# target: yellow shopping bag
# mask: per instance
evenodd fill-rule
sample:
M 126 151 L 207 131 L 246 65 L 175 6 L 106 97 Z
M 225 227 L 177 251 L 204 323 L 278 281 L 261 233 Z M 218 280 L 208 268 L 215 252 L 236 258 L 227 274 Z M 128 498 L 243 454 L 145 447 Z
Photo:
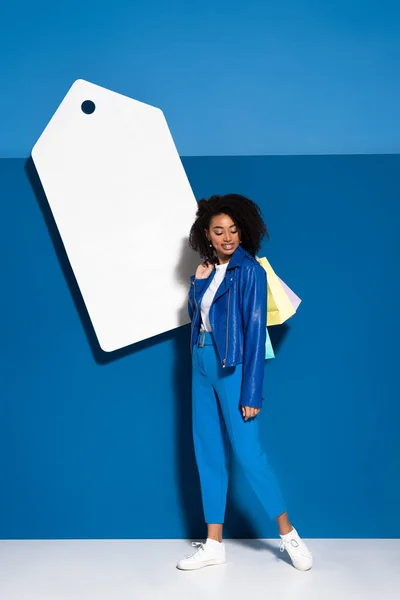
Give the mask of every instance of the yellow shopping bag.
M 294 315 L 301 301 L 299 297 L 278 277 L 265 256 L 260 258 L 256 256 L 256 258 L 260 264 L 265 270 L 267 274 L 268 291 L 267 308 L 267 326 L 281 324 Z

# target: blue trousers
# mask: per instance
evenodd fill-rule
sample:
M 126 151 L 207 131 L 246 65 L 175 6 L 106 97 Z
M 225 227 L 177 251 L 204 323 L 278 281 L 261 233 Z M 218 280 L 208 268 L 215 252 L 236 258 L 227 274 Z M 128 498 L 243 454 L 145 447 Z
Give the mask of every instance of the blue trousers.
M 257 418 L 245 421 L 239 404 L 242 378 L 242 364 L 232 367 L 222 368 L 212 332 L 200 332 L 199 339 L 192 352 L 192 391 L 193 437 L 196 460 L 199 473 L 205 522 L 215 524 L 224 522 L 228 484 L 229 455 L 231 447 L 234 456 L 243 469 L 252 488 L 271 519 L 275 518 L 286 510 L 277 481 L 260 444 Z

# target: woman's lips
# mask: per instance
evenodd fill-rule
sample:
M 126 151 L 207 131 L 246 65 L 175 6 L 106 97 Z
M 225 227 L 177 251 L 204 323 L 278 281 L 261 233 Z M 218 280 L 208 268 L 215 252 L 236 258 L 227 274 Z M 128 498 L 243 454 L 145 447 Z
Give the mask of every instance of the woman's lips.
M 228 244 L 226 245 L 222 245 L 223 248 L 227 250 L 229 250 L 233 248 L 234 244 Z

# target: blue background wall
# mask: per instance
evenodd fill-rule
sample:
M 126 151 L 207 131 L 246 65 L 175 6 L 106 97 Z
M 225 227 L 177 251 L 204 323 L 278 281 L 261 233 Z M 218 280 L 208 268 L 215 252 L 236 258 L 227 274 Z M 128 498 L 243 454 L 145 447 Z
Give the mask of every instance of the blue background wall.
M 399 296 L 398 184 L 400 163 L 400 156 L 328 157 L 218 157 L 184 159 L 184 164 L 197 197 L 232 190 L 247 194 L 260 202 L 273 238 L 260 254 L 267 253 L 276 270 L 304 300 L 300 310 L 285 328 L 270 328 L 278 358 L 267 362 L 264 386 L 267 399 L 259 418 L 263 441 L 278 475 L 294 521 L 307 537 L 399 536 L 400 528 L 393 516 L 400 502 L 400 456 L 398 384 Z M 3 316 L 1 353 L 0 454 L 1 460 L 0 537 L 175 537 L 204 535 L 199 486 L 191 441 L 189 325 L 133 346 L 130 353 L 114 357 L 91 350 L 79 315 L 85 320 L 77 290 L 68 288 L 69 275 L 64 259 L 58 260 L 44 216 L 27 179 L 24 159 L 0 161 L 0 195 L 4 201 L 0 245 L 3 269 L 0 311 Z M 268 520 L 240 472 L 233 470 L 227 525 L 228 536 L 276 536 L 275 525 Z
M 31 148 L 73 81 L 81 77 L 164 109 L 181 156 L 197 197 L 232 191 L 247 194 L 260 204 L 272 237 L 259 254 L 268 256 L 278 273 L 304 299 L 298 314 L 284 327 L 270 328 L 277 358 L 266 363 L 265 404 L 259 417 L 262 439 L 281 483 L 294 522 L 305 537 L 399 537 L 400 526 L 393 517 L 400 502 L 400 460 L 398 384 L 399 211 L 400 86 L 396 71 L 400 56 L 399 8 L 396 2 L 316 2 L 246 3 L 206 2 L 193 6 L 186 3 L 71 2 L 64 5 L 41 1 L 3 7 L 0 22 L 0 254 L 2 261 L 0 376 L 0 538 L 201 537 L 204 533 L 200 493 L 191 439 L 189 325 L 147 341 L 110 358 L 96 348 L 83 305 L 46 204 L 27 161 Z M 237 467 L 233 467 L 227 518 L 227 536 L 272 536 L 277 535 Z

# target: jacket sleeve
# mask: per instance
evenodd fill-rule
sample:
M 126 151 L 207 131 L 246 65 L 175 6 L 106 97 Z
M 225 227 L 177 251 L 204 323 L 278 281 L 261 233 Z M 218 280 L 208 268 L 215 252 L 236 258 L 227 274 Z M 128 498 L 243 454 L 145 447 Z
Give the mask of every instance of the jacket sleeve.
M 263 399 L 262 395 L 263 389 L 265 358 L 267 307 L 267 277 L 266 272 L 261 266 L 256 265 L 248 268 L 244 278 L 243 311 L 243 324 L 244 338 L 242 384 L 240 405 L 261 408 Z
M 209 278 L 195 278 L 195 275 L 190 275 L 190 288 L 188 294 L 188 312 L 190 320 L 192 321 L 193 316 L 196 306 L 195 302 L 197 301 L 198 296 L 202 291 L 206 284 Z

